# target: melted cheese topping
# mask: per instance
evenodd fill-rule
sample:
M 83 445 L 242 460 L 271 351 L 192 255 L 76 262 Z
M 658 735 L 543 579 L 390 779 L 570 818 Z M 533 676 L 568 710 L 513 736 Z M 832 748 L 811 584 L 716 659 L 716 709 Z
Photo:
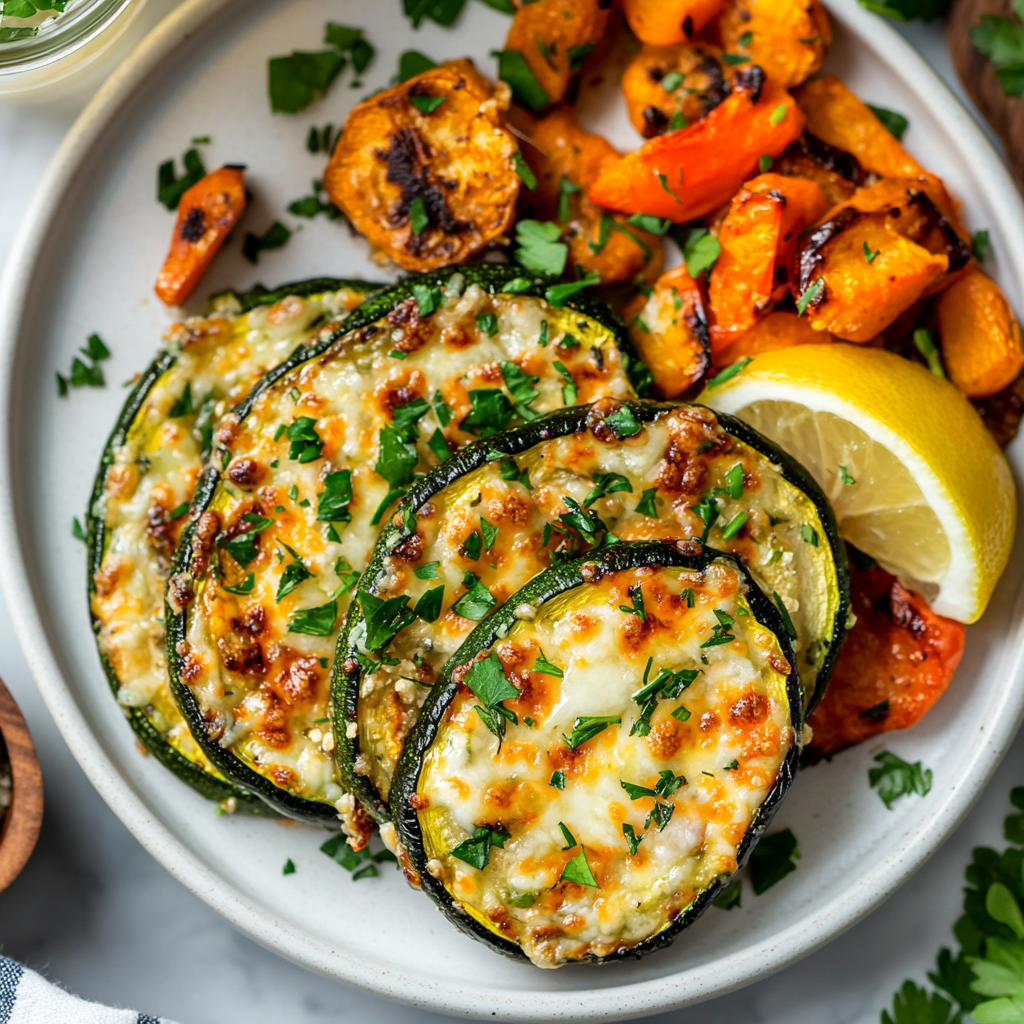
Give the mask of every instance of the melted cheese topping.
M 330 349 L 288 374 L 261 395 L 244 421 L 218 434 L 230 461 L 209 508 L 218 515 L 220 541 L 249 529 L 243 515 L 263 516 L 274 521 L 261 531 L 258 556 L 243 567 L 220 547 L 212 555 L 217 578 L 209 571 L 199 574 L 187 615 L 187 641 L 182 650 L 182 678 L 196 696 L 213 736 L 247 765 L 286 790 L 310 800 L 337 803 L 342 794 L 333 757 L 334 739 L 327 724 L 330 668 L 337 632 L 358 572 L 367 565 L 383 516 L 399 496 L 376 470 L 381 453 L 381 434 L 405 405 L 422 398 L 432 407 L 419 421 L 414 445 L 417 473 L 439 463 L 429 442 L 437 430 L 453 448 L 477 438 L 462 424 L 473 408 L 471 393 L 503 388 L 503 362 L 514 363 L 534 379 L 528 417 L 562 407 L 564 379 L 553 364 L 559 361 L 574 380 L 580 401 L 632 394 L 612 333 L 599 323 L 568 309 L 556 310 L 537 297 L 488 294 L 474 284 L 463 291 L 448 289 L 439 310 L 420 318 L 416 299 L 406 300 L 376 324 L 340 338 Z M 350 522 L 328 523 L 316 518 L 328 473 L 351 472 Z M 312 417 L 322 448 L 310 462 L 294 459 L 286 428 L 302 417 Z M 294 590 L 276 600 L 284 571 L 299 558 L 309 574 Z M 294 616 L 321 608 L 322 635 L 294 632 Z M 252 593 L 242 597 L 224 588 L 241 586 L 252 573 Z M 546 332 L 548 345 L 537 345 Z
M 381 663 L 361 676 L 357 723 L 360 752 L 355 767 L 386 797 L 405 736 L 414 724 L 428 687 L 476 623 L 452 608 L 467 591 L 465 572 L 474 573 L 499 605 L 552 561 L 551 548 L 564 544 L 556 530 L 545 544 L 545 532 L 567 510 L 566 495 L 583 506 L 603 474 L 617 474 L 627 488 L 594 499 L 589 507 L 621 541 L 702 537 L 705 525 L 696 508 L 703 495 L 714 494 L 720 513 L 707 538 L 711 546 L 737 555 L 789 611 L 797 634 L 798 667 L 806 690 L 813 686 L 815 667 L 831 639 L 838 602 L 835 564 L 817 512 L 809 498 L 785 480 L 765 456 L 725 432 L 709 409 L 683 405 L 648 424 L 636 435 L 619 442 L 606 427 L 598 436 L 589 430 L 543 442 L 515 458 L 517 472 L 528 471 L 530 486 L 503 478 L 501 463 L 491 463 L 451 483 L 418 512 L 416 541 L 406 540 L 386 559 L 384 577 L 367 583 L 381 598 L 407 594 L 413 607 L 427 590 L 444 583 L 443 613 L 435 623 L 419 619 L 404 629 L 384 652 L 398 665 Z M 476 559 L 468 557 L 464 543 L 473 532 L 481 532 L 483 520 L 497 530 L 493 544 Z M 423 581 L 415 575 L 416 568 L 437 561 L 436 580 Z M 744 513 L 748 516 L 740 531 L 728 538 L 728 526 Z M 742 469 L 742 494 L 734 497 L 737 469 Z
M 222 315 L 189 319 L 170 328 L 165 340 L 176 361 L 151 386 L 128 432 L 126 442 L 116 449 L 94 512 L 105 529 L 104 557 L 95 575 L 91 609 L 99 624 L 98 647 L 118 679 L 117 699 L 123 707 L 141 709 L 160 735 L 185 757 L 217 776 L 191 735 L 170 693 L 164 641 L 164 590 L 170 562 L 187 519 L 180 507 L 189 503 L 202 465 L 203 434 L 268 370 L 282 362 L 301 343 L 308 339 L 311 326 L 322 319 L 342 316 L 365 299 L 365 293 L 347 290 L 305 298 L 292 296 L 237 317 Z M 188 385 L 193 411 L 173 418 L 175 403 L 180 403 Z
M 482 703 L 464 682 L 469 664 L 454 669 L 458 690 L 424 759 L 416 795 L 427 857 L 435 861 L 431 872 L 462 907 L 494 933 L 519 944 L 535 964 L 550 968 L 581 957 L 605 957 L 625 950 L 669 927 L 702 890 L 737 868 L 738 847 L 777 778 L 794 739 L 786 687 L 788 665 L 774 634 L 755 621 L 744 596 L 745 582 L 733 564 L 719 559 L 702 572 L 672 568 L 642 568 L 610 574 L 550 599 L 532 620 L 519 621 L 492 649 L 519 696 L 503 702 L 517 717 L 500 744 L 473 709 Z M 644 684 L 662 670 L 688 670 L 696 677 L 677 696 L 658 700 L 646 736 L 635 725 L 642 712 L 633 696 Z M 511 834 L 502 846 L 493 846 L 482 870 L 452 852 L 482 826 Z M 568 743 L 579 715 L 620 718 L 572 750 Z M 561 878 L 571 860 L 579 870 L 581 847 L 594 884 Z M 620 609 L 634 604 L 629 588 L 641 586 L 647 621 Z M 723 615 L 733 640 L 717 646 L 701 646 L 722 631 Z M 534 667 L 541 654 L 564 674 L 560 677 Z M 623 782 L 651 790 L 663 786 L 656 796 L 626 792 Z M 622 826 L 630 826 L 640 842 L 633 854 Z

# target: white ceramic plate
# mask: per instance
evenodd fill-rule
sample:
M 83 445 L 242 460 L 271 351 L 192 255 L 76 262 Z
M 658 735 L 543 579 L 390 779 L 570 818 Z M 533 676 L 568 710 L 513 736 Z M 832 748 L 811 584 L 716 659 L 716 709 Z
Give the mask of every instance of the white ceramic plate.
M 242 228 L 263 231 L 294 199 L 306 194 L 322 163 L 303 148 L 310 124 L 340 123 L 358 96 L 389 81 L 400 50 L 416 47 L 436 58 L 470 55 L 493 74 L 489 50 L 502 45 L 508 19 L 471 0 L 457 30 L 411 29 L 394 0 L 191 0 L 152 34 L 81 116 L 37 192 L 0 292 L 0 566 L 11 612 L 36 679 L 63 734 L 94 785 L 134 834 L 181 882 L 254 939 L 303 964 L 382 994 L 448 1013 L 500 1019 L 612 1019 L 646 1014 L 709 998 L 780 969 L 849 927 L 898 887 L 946 838 L 986 783 L 1015 733 L 1024 703 L 1020 610 L 1014 608 L 1024 561 L 1020 542 L 985 620 L 969 630 L 966 655 L 948 695 L 916 729 L 852 751 L 801 775 L 776 822 L 797 834 L 802 855 L 797 872 L 759 899 L 746 888 L 742 910 L 713 909 L 670 949 L 636 963 L 546 972 L 506 961 L 457 932 L 396 874 L 357 883 L 316 849 L 324 836 L 312 829 L 223 816 L 139 752 L 101 673 L 86 613 L 84 554 L 69 527 L 86 503 L 97 460 L 125 393 L 117 385 L 147 364 L 168 319 L 151 291 L 173 218 L 153 199 L 156 165 L 187 148 L 193 136 L 211 135 L 206 164 L 244 162 L 257 198 Z M 991 230 L 993 255 L 988 264 L 1020 311 L 1024 278 L 1024 209 L 1008 175 L 980 131 L 927 66 L 883 21 L 848 0 L 832 0 L 837 38 L 828 66 L 866 99 L 905 112 L 912 121 L 906 144 L 962 198 L 969 225 Z M 378 54 L 360 90 L 351 90 L 349 74 L 316 106 L 298 116 L 271 116 L 265 94 L 266 58 L 296 49 L 318 49 L 322 24 L 329 19 L 364 27 Z M 379 276 L 366 260 L 366 247 L 339 225 L 319 219 L 253 268 L 239 257 L 240 231 L 203 283 L 203 291 L 327 274 Z M 884 746 L 934 768 L 934 787 L 928 798 L 904 798 L 889 812 L 866 784 L 870 757 Z M 112 348 L 107 388 L 57 397 L 54 377 L 93 330 Z M 605 106 L 586 110 L 585 119 L 626 149 L 638 144 L 611 82 Z M 291 857 L 298 873 L 284 878 L 281 865 Z M 1020 444 L 1010 454 L 1020 470 Z

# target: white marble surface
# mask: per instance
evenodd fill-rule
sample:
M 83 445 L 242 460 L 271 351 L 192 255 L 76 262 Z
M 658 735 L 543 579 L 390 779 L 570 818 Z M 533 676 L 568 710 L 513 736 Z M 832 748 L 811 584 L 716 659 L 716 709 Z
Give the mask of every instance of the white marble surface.
M 38 849 L 23 875 L 0 899 L 0 950 L 87 998 L 168 1016 L 184 1024 L 312 1024 L 376 1018 L 396 1024 L 417 1024 L 439 1018 L 427 1011 L 396 1005 L 313 974 L 265 951 L 238 933 L 167 875 L 146 853 L 94 793 L 65 746 L 34 687 L 4 608 L 0 603 L 0 671 L 24 710 L 40 753 L 47 789 L 47 812 Z M 940 946 L 952 942 L 950 929 L 959 912 L 963 869 L 975 844 L 999 844 L 1010 786 L 1024 783 L 1024 742 L 1018 740 L 973 812 L 929 863 L 873 915 L 816 954 L 763 982 L 701 1006 L 656 1017 L 655 1021 L 691 1024 L 711 1019 L 720 1024 L 821 1024 L 873 1024 L 906 976 L 922 981 Z M 6 258 L 26 201 L 72 120 L 70 113 L 39 108 L 28 110 L 0 103 L 0 260 Z M 955 88 L 939 25 L 911 25 L 901 29 Z M 174 0 L 151 0 L 150 19 Z M 970 686 L 970 680 L 959 676 L 954 685 Z

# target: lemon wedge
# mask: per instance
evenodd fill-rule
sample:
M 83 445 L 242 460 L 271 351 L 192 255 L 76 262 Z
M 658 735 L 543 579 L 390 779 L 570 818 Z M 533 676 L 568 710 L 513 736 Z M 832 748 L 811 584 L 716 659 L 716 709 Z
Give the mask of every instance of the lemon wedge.
M 843 344 L 801 346 L 759 354 L 724 380 L 720 373 L 696 400 L 716 410 L 737 416 L 779 444 L 806 467 L 831 499 L 843 537 L 927 599 L 937 613 L 969 624 L 981 616 L 1009 556 L 1015 528 L 1016 504 L 1013 481 L 1007 461 L 969 402 L 953 385 L 922 366 L 883 350 Z

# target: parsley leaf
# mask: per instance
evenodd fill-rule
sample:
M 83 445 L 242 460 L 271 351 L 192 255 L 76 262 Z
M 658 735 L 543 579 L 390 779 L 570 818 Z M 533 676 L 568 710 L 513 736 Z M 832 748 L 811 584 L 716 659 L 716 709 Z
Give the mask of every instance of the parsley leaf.
M 290 55 L 271 58 L 268 64 L 268 91 L 272 112 L 296 113 L 306 108 L 319 96 L 324 94 L 334 80 L 346 66 L 346 58 L 335 49 L 314 52 L 294 52 Z
M 939 351 L 929 330 L 925 328 L 919 328 L 913 332 L 913 339 L 916 347 L 923 357 L 932 373 L 942 378 L 946 376 L 943 368 Z
M 404 439 L 401 433 L 392 426 L 386 426 L 379 431 L 379 448 L 378 457 L 374 467 L 375 471 L 389 483 L 392 488 L 400 488 L 412 482 L 418 457 L 415 447 Z
M 302 560 L 298 559 L 289 563 L 284 569 L 281 576 L 275 598 L 276 603 L 280 601 L 298 587 L 298 585 L 307 579 L 312 578 L 313 574 L 305 565 Z
M 989 234 L 989 230 L 979 230 L 972 235 L 971 244 L 972 253 L 979 262 L 984 262 L 990 242 Z
M 613 413 L 605 417 L 604 422 L 613 432 L 617 439 L 621 440 L 636 435 L 642 430 L 642 426 L 636 419 L 631 409 L 627 405 L 622 405 Z
M 716 388 L 736 376 L 748 365 L 753 361 L 753 357 L 748 356 L 731 364 L 722 370 L 708 381 L 707 388 Z
M 569 250 L 568 244 L 560 241 L 561 229 L 557 224 L 527 219 L 519 221 L 516 227 L 516 240 L 519 247 L 515 252 L 515 259 L 529 271 L 558 277 L 564 272 Z
M 289 632 L 325 637 L 330 636 L 333 632 L 337 617 L 337 600 L 332 600 L 324 605 L 303 610 L 295 613 L 289 618 L 288 627 Z
M 611 472 L 609 473 L 597 474 L 593 477 L 594 481 L 594 486 L 583 501 L 583 508 L 587 508 L 600 498 L 606 495 L 618 492 L 632 493 L 632 486 L 628 478 L 620 474 Z
M 414 575 L 421 580 L 434 580 L 439 578 L 437 574 L 437 568 L 441 562 L 438 561 L 432 561 L 417 567 L 414 571 Z
M 494 597 L 482 582 L 473 573 L 467 573 L 467 591 L 455 603 L 451 608 L 455 613 L 467 619 L 474 621 L 480 621 L 494 608 L 497 603 Z
M 320 457 L 323 448 L 324 442 L 315 430 L 316 418 L 304 416 L 297 419 L 287 427 L 286 434 L 290 442 L 288 457 L 301 463 L 307 463 Z
M 892 1015 L 884 1008 L 881 1014 L 881 1024 L 959 1024 L 959 1014 L 951 1018 L 951 1004 L 938 993 L 927 993 L 925 989 L 918 987 L 913 981 L 907 980 L 894 997 Z
M 640 843 L 644 837 L 644 835 L 637 836 L 632 825 L 627 824 L 623 824 L 622 828 L 623 834 L 626 839 L 631 855 L 636 855 Z
M 471 410 L 460 424 L 461 429 L 481 437 L 487 437 L 504 429 L 512 419 L 515 409 L 501 389 L 479 389 L 468 392 L 471 405 Z
M 433 622 L 437 620 L 441 611 L 445 587 L 442 584 L 423 593 L 417 601 L 414 607 L 414 614 L 427 622 Z
M 560 224 L 567 224 L 571 217 L 570 196 L 582 190 L 581 186 L 577 183 L 562 175 L 559 182 L 557 205 L 557 219 Z
M 751 882 L 755 895 L 760 895 L 797 869 L 793 859 L 799 859 L 800 855 L 796 838 L 790 829 L 787 829 L 762 837 L 751 854 L 749 865 Z
M 579 716 L 575 718 L 573 730 L 570 736 L 562 735 L 567 747 L 571 750 L 575 750 L 606 729 L 608 725 L 621 723 L 621 716 Z
M 263 235 L 257 235 L 251 232 L 246 234 L 242 248 L 243 256 L 250 262 L 254 264 L 258 263 L 260 251 L 273 250 L 283 247 L 291 237 L 292 233 L 286 226 L 275 220 Z
M 160 164 L 157 177 L 157 200 L 171 211 L 177 210 L 182 194 L 205 177 L 206 171 L 198 150 L 191 148 L 183 155 L 184 173 L 178 178 L 175 173 L 175 164 L 173 158 Z
M 826 289 L 825 281 L 823 277 L 817 277 L 799 297 L 796 304 L 797 311 L 800 316 L 804 315 L 809 305 L 815 304 L 819 298 L 823 295 Z
M 539 111 L 550 103 L 550 98 L 538 81 L 522 53 L 515 50 L 505 50 L 498 53 L 498 77 L 509 85 L 514 98 L 535 112 Z
M 437 63 L 421 52 L 413 50 L 408 50 L 400 53 L 398 69 L 398 82 L 404 82 L 436 67 Z
M 511 836 L 509 832 L 499 827 L 495 828 L 485 825 L 476 828 L 472 836 L 451 850 L 451 855 L 479 870 L 483 870 L 488 864 L 490 859 L 490 852 L 492 847 L 502 848 Z
M 567 282 L 549 286 L 545 291 L 545 299 L 555 308 L 562 308 L 566 302 L 581 291 L 601 283 L 600 274 L 595 271 L 590 271 L 585 274 L 583 278 L 572 282 Z M 563 340 L 559 347 L 568 347 Z
M 659 518 L 655 501 L 655 497 L 657 492 L 657 487 L 643 490 L 641 498 L 636 507 L 635 511 L 639 514 L 654 518 Z
M 517 175 L 521 180 L 526 188 L 531 191 L 536 189 L 538 183 L 536 177 L 523 157 L 521 153 L 517 151 L 513 157 L 514 167 Z
M 474 662 L 463 680 L 484 705 L 492 706 L 506 699 L 516 699 L 519 695 L 518 689 L 508 681 L 497 653 L 492 651 L 487 658 Z
M 712 902 L 716 906 L 725 910 L 729 910 L 741 906 L 742 888 L 742 884 L 740 879 L 735 879 L 725 886 Z
M 910 764 L 888 751 L 883 751 L 872 759 L 880 766 L 868 770 L 869 786 L 878 789 L 879 796 L 890 811 L 893 801 L 904 795 L 915 793 L 923 797 L 931 790 L 933 774 L 931 770 L 923 767 L 920 761 Z
M 318 495 L 317 516 L 317 521 L 351 521 L 351 515 L 348 508 L 353 496 L 350 470 L 341 470 L 327 475 L 324 481 L 324 490 Z
M 642 584 L 638 584 L 627 588 L 627 592 L 631 598 L 632 606 L 619 605 L 619 611 L 629 614 L 636 615 L 641 621 L 646 622 L 646 616 L 643 599 L 642 590 Z
M 542 649 L 538 648 L 538 655 L 531 671 L 560 678 L 564 677 L 563 671 L 547 659 Z
M 563 403 L 568 406 L 574 405 L 578 397 L 578 391 L 570 371 L 566 368 L 562 362 L 557 360 L 552 363 L 554 369 L 558 372 L 565 382 L 562 389 L 562 393 Z M 545 327 L 547 322 L 544 321 Z
M 559 769 L 554 771 L 549 781 L 549 786 L 561 790 L 565 789 L 566 780 L 564 770 Z
M 721 252 L 721 246 L 717 238 L 704 228 L 694 228 L 687 231 L 682 244 L 683 256 L 689 273 L 692 278 L 696 279 L 706 270 L 710 270 L 715 264 Z
M 539 378 L 528 374 L 517 364 L 506 360 L 501 363 L 501 369 L 503 380 L 516 406 L 516 411 L 526 420 L 536 418 L 536 414 L 527 407 L 539 396 L 539 392 L 532 385 L 538 382 Z
M 568 861 L 563 869 L 560 879 L 589 887 L 600 888 L 586 858 L 585 850 L 581 848 L 580 852 Z
M 656 795 L 655 790 L 633 784 L 620 780 L 620 786 L 624 789 L 631 800 L 637 800 L 649 797 L 653 797 Z
M 414 620 L 415 616 L 413 610 L 407 607 L 408 597 L 404 595 L 387 599 L 381 599 L 364 591 L 359 593 L 358 598 L 363 614 L 366 627 L 366 635 L 365 646 L 368 651 L 377 651 L 385 647 L 397 634 Z

